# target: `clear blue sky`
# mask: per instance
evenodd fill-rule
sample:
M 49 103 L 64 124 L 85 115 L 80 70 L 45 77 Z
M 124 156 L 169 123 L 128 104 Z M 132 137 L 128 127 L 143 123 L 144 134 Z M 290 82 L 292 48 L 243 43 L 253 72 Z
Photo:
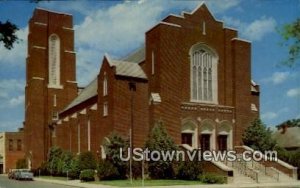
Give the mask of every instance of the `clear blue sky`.
M 85 85 L 94 78 L 99 70 L 101 60 L 105 52 L 115 57 L 120 57 L 140 46 L 143 42 L 145 32 L 159 21 L 170 13 L 179 14 L 183 11 L 191 11 L 202 1 L 181 1 L 142 0 L 138 1 L 58 1 L 42 2 L 37 4 L 24 1 L 0 1 L 0 21 L 9 20 L 17 24 L 20 29 L 17 36 L 22 39 L 10 52 L 0 44 L 0 131 L 13 131 L 22 126 L 24 118 L 25 61 L 27 52 L 27 37 L 28 29 L 27 25 L 35 7 L 39 7 L 69 13 L 74 16 L 75 40 L 77 56 L 77 79 L 80 85 Z M 226 26 L 238 29 L 240 38 L 252 41 L 252 79 L 261 86 L 261 117 L 268 126 L 275 125 L 285 120 L 293 118 L 300 118 L 300 80 L 299 67 L 291 68 L 280 66 L 280 62 L 287 57 L 287 49 L 278 44 L 282 41 L 276 29 L 287 23 L 294 21 L 300 14 L 300 0 L 265 0 L 261 1 L 255 0 L 212 0 L 205 3 L 218 20 L 223 20 Z

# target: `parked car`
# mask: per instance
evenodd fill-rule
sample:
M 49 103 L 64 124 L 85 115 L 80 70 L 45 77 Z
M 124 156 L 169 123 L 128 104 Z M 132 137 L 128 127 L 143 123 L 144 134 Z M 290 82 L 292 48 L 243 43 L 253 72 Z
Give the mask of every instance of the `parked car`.
M 8 176 L 9 179 L 15 179 L 15 176 L 18 169 L 9 169 Z
M 15 174 L 15 179 L 18 180 L 33 180 L 33 173 L 29 171 L 31 170 L 28 169 L 18 169 Z

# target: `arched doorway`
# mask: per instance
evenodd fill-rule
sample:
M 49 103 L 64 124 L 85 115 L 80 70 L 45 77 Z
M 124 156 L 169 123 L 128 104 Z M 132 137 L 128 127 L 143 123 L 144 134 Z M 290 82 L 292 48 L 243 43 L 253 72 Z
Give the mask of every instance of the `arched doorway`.
M 193 120 L 189 119 L 185 119 L 182 123 L 181 134 L 181 144 L 186 144 L 194 148 L 197 148 L 197 123 Z
M 203 151 L 208 150 L 213 150 L 216 148 L 215 139 L 215 123 L 213 120 L 207 119 L 205 121 L 204 119 L 201 123 L 199 138 L 199 145 L 201 146 L 201 150 Z
M 218 150 L 223 151 L 229 150 L 233 148 L 232 133 L 232 124 L 228 121 L 225 120 L 225 121 L 220 122 L 218 128 L 217 142 L 218 144 Z

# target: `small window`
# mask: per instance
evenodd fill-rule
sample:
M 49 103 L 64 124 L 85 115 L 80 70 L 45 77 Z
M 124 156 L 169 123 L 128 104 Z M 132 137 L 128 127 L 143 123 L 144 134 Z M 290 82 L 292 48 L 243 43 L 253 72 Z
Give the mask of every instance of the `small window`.
M 192 134 L 190 133 L 183 133 L 181 134 L 182 144 L 186 144 L 192 146 Z
M 152 50 L 152 56 L 151 54 L 152 62 L 152 75 L 154 75 L 155 71 L 155 58 L 154 60 L 155 56 L 154 58 L 154 53 Z
M 107 80 L 107 76 L 105 71 L 104 73 L 103 84 L 103 96 L 107 96 L 108 94 Z
M 55 94 L 53 97 L 53 106 L 56 107 L 57 105 L 57 98 Z
M 19 138 L 17 141 L 17 149 L 18 151 L 22 151 L 22 142 Z
M 108 104 L 106 101 L 103 105 L 103 116 L 107 116 L 108 114 Z
M 58 112 L 53 112 L 52 116 L 52 120 L 58 120 L 59 117 Z
M 9 151 L 13 151 L 13 140 L 11 138 L 9 141 Z

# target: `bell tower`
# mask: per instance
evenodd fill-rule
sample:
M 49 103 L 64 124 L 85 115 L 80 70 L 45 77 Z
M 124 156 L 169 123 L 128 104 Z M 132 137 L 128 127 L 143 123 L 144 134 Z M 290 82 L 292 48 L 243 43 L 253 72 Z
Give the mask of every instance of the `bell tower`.
M 30 168 L 36 169 L 40 166 L 42 162 L 46 160 L 47 154 L 50 147 L 52 138 L 50 128 L 51 124 L 58 118 L 58 112 L 64 109 L 77 95 L 76 68 L 76 55 L 74 51 L 74 35 L 72 15 L 36 8 L 29 22 L 28 49 L 26 63 L 26 76 L 25 99 L 25 116 L 24 131 L 25 149 L 26 155 Z

